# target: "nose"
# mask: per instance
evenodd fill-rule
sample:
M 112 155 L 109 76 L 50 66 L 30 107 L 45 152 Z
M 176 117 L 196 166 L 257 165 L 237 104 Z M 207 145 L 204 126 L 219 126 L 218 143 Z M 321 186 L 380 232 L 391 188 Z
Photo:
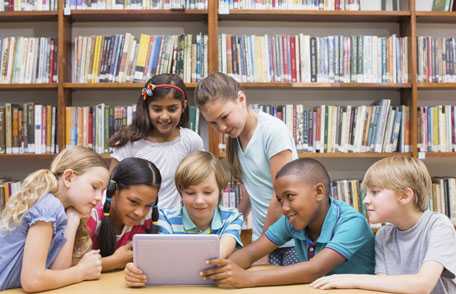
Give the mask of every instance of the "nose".
M 288 201 L 284 200 L 283 200 L 281 204 L 281 206 L 283 214 L 287 214 L 290 210 L 289 204 Z
M 222 123 L 218 123 L 217 125 L 218 129 L 220 132 L 225 133 L 227 129 L 227 128 L 226 124 Z
M 371 199 L 370 198 L 370 194 L 371 193 L 367 192 L 363 200 L 364 205 L 365 204 L 369 204 Z
M 204 203 L 204 199 L 202 195 L 201 194 L 197 194 L 194 200 L 194 203 L 197 204 L 202 204 Z
M 95 201 L 98 203 L 100 203 L 102 199 L 102 191 L 100 190 L 98 190 L 95 195 Z
M 134 210 L 134 214 L 139 217 L 142 218 L 146 215 L 148 209 L 144 207 L 138 207 Z

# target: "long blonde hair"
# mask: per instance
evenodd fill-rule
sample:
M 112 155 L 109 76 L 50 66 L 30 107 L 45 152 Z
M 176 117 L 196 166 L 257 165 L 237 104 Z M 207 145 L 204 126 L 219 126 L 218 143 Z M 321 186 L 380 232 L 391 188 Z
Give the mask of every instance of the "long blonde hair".
M 82 174 L 92 167 L 100 167 L 107 168 L 106 164 L 102 157 L 91 150 L 91 149 L 79 146 L 63 149 L 52 161 L 50 169 L 42 169 L 32 173 L 23 180 L 20 191 L 13 195 L 6 204 L 0 219 L 0 230 L 12 230 L 22 222 L 22 218 L 35 203 L 42 197 L 48 193 L 56 194 L 58 190 L 58 178 L 63 175 L 63 172 L 68 169 L 72 170 L 78 175 Z M 81 257 L 91 246 L 91 241 L 86 226 L 86 222 L 82 220 L 81 221 L 76 234 L 73 256 L 76 259 Z

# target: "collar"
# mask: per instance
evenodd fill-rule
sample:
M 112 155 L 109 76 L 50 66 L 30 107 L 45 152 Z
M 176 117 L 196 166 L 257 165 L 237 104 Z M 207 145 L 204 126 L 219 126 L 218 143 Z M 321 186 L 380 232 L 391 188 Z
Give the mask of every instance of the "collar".
M 188 212 L 184 206 L 182 206 L 182 212 L 183 226 L 185 231 L 188 232 L 209 233 L 215 230 L 219 230 L 222 226 L 223 224 L 220 213 L 218 206 L 215 210 L 211 223 L 210 228 L 204 231 L 200 231 L 196 225 L 195 225 L 190 216 Z

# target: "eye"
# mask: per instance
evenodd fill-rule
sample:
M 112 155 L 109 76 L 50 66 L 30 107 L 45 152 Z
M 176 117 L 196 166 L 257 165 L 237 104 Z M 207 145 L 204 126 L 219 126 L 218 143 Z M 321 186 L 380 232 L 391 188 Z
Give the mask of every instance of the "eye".
M 173 107 L 169 107 L 168 110 L 170 112 L 176 112 L 177 110 L 177 106 L 171 106 Z
M 137 206 L 138 204 L 138 202 L 134 200 L 130 199 L 129 200 L 129 201 L 132 205 Z
M 185 194 L 190 195 L 190 196 L 195 194 L 195 192 L 191 191 L 184 191 Z
M 293 201 L 295 197 L 295 195 L 293 194 L 287 194 L 286 197 L 288 201 Z
M 227 115 L 224 115 L 220 118 L 223 120 L 227 120 L 227 119 L 229 115 L 230 114 L 225 114 Z

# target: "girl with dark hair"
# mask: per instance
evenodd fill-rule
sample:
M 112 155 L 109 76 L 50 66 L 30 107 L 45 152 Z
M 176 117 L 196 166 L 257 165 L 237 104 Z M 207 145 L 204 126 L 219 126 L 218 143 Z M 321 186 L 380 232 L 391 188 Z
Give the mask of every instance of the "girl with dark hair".
M 180 208 L 180 197 L 174 183 L 174 175 L 179 162 L 188 154 L 194 151 L 203 149 L 203 142 L 199 135 L 186 127 L 188 122 L 187 95 L 185 84 L 177 75 L 169 74 L 161 74 L 153 77 L 146 82 L 137 103 L 135 116 L 132 124 L 113 135 L 109 142 L 114 149 L 112 156 L 111 170 L 123 159 L 129 157 L 136 157 L 145 159 L 154 163 L 160 171 L 163 180 L 159 195 L 160 199 L 160 208 Z
M 126 264 L 132 260 L 132 252 L 131 241 L 134 235 L 138 233 L 158 233 L 158 228 L 154 226 L 154 222 L 158 221 L 158 194 L 162 181 L 160 172 L 154 164 L 146 160 L 138 158 L 126 158 L 119 163 L 114 169 L 106 191 L 106 197 L 104 205 L 100 205 L 93 209 L 87 224 L 93 243 L 93 249 L 100 249 L 100 253 L 102 257 L 102 270 L 107 271 L 124 268 Z

